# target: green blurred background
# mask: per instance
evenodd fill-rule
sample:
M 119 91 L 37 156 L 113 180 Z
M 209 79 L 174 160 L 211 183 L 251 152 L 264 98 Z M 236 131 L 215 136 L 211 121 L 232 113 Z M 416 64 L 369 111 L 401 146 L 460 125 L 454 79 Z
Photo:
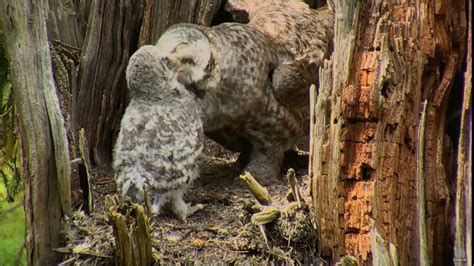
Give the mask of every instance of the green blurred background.
M 7 197 L 5 187 L 0 183 L 0 265 L 27 265 L 26 260 L 26 253 L 23 247 L 25 240 L 25 216 L 22 201 L 22 195 L 17 196 L 14 202 L 10 203 L 6 202 Z

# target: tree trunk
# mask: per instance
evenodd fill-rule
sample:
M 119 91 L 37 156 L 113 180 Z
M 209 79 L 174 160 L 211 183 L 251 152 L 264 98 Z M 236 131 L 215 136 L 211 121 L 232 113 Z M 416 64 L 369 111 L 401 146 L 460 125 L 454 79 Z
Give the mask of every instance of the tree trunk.
M 209 25 L 220 6 L 220 0 L 167 1 L 123 0 L 116 0 L 112 1 L 92 1 L 88 15 L 88 26 L 82 51 L 77 80 L 77 92 L 72 91 L 72 124 L 75 134 L 84 127 L 89 152 L 93 163 L 100 167 L 110 167 L 113 142 L 118 133 L 120 121 L 126 104 L 126 97 L 125 70 L 129 57 L 139 46 L 156 42 L 163 31 L 170 25 L 181 22 L 197 23 L 205 25 Z
M 142 44 L 155 42 L 166 27 L 179 22 L 201 23 L 208 26 L 221 6 L 221 0 L 165 1 L 123 0 L 102 1 L 78 0 L 57 1 L 53 0 L 27 1 L 1 0 L 0 5 L 0 27 L 5 33 L 5 45 L 12 68 L 12 79 L 14 98 L 19 121 L 24 161 L 25 204 L 28 230 L 27 245 L 29 262 L 34 265 L 49 265 L 59 261 L 60 257 L 52 249 L 63 245 L 60 233 L 62 215 L 69 213 L 71 206 L 71 171 L 73 175 L 73 191 L 81 185 L 83 194 L 92 185 L 88 183 L 90 171 L 81 171 L 91 165 L 97 168 L 110 168 L 113 142 L 118 131 L 120 120 L 126 104 L 126 87 L 124 73 L 129 57 L 139 46 L 139 37 Z M 80 129 L 84 129 L 85 141 L 80 141 Z M 71 170 L 70 157 L 76 167 Z
M 464 75 L 463 99 L 461 113 L 459 142 L 457 158 L 457 177 L 456 188 L 455 211 L 455 238 L 453 258 L 457 265 L 473 265 L 472 254 L 472 1 L 468 1 L 468 31 L 467 45 L 466 68 Z
M 450 185 L 455 178 L 451 166 L 446 163 L 450 158 L 446 148 L 451 142 L 446 125 L 446 116 L 450 91 L 463 89 L 458 86 L 453 86 L 456 74 L 464 67 L 464 58 L 466 23 L 465 1 L 436 1 L 423 1 L 400 4 L 384 1 L 333 1 L 336 12 L 334 54 L 321 70 L 319 94 L 312 108 L 312 137 L 310 167 L 315 214 L 322 233 L 323 255 L 334 261 L 345 255 L 357 256 L 358 260 L 363 263 L 412 265 L 416 263 L 441 265 L 452 259 L 445 251 L 452 250 L 449 224 L 453 203 Z
M 49 48 L 45 16 L 48 9 L 45 1 L 1 1 L 0 9 L 1 24 L 6 36 L 5 41 L 11 64 L 12 74 L 12 85 L 15 102 L 15 107 L 19 115 L 18 119 L 22 146 L 25 190 L 25 207 L 28 231 L 27 238 L 28 255 L 31 265 L 48 265 L 58 262 L 58 255 L 54 253 L 52 249 L 61 245 L 60 230 L 62 214 L 67 214 L 71 211 L 70 190 L 70 178 L 71 172 L 66 135 L 63 118 L 61 114 L 52 72 L 51 57 Z

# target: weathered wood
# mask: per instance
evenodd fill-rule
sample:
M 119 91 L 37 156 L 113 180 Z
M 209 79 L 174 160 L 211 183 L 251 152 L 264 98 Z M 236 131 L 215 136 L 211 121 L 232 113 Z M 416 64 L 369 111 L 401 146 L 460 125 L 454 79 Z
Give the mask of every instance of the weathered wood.
M 349 76 L 349 64 L 354 46 L 356 30 L 360 7 L 360 3 L 347 1 L 337 1 L 335 8 L 336 16 L 334 38 L 334 52 L 330 60 L 324 63 L 324 67 L 320 70 L 319 93 L 316 101 L 316 105 L 313 109 L 315 113 L 310 115 L 315 124 L 312 128 L 311 136 L 313 145 L 310 159 L 311 163 L 310 167 L 313 203 L 316 218 L 321 232 L 322 256 L 337 258 L 346 253 L 344 247 L 338 246 L 344 243 L 344 235 L 340 227 L 343 223 L 344 207 L 344 201 L 339 192 L 340 188 L 340 167 L 339 163 L 341 155 L 339 149 L 342 126 L 341 95 L 342 88 Z
M 48 17 L 47 24 L 51 45 L 55 49 L 52 49 L 53 63 L 53 72 L 58 91 L 58 96 L 62 113 L 64 117 L 70 146 L 69 148 L 71 158 L 77 158 L 77 142 L 75 138 L 76 134 L 73 125 L 75 122 L 72 115 L 74 110 L 72 106 L 76 106 L 76 99 L 71 96 L 77 94 L 77 82 L 78 68 L 80 61 L 81 48 L 84 41 L 86 26 L 83 16 L 84 9 L 81 11 L 85 3 L 81 5 L 78 0 L 72 0 L 60 1 L 48 0 Z
M 52 34 L 52 40 L 59 40 L 68 45 L 75 47 L 81 47 L 84 40 L 85 28 L 85 23 L 79 19 L 78 13 L 79 9 L 79 1 L 75 0 L 65 0 L 61 1 L 53 0 L 47 0 L 48 7 L 47 9 L 49 18 L 48 27 Z
M 71 96 L 75 99 L 73 107 L 73 117 L 76 135 L 79 129 L 84 128 L 87 141 L 93 161 L 97 166 L 108 166 L 111 161 L 111 153 L 114 137 L 118 133 L 120 120 L 124 107 L 124 100 L 126 89 L 124 72 L 130 56 L 136 48 L 138 39 L 139 29 L 143 13 L 144 0 L 115 0 L 113 1 L 92 1 L 88 18 L 86 35 L 83 46 L 78 77 L 78 91 Z
M 112 224 L 117 248 L 116 257 L 116 265 L 132 266 L 151 265 L 153 261 L 152 254 L 152 246 L 150 228 L 145 210 L 142 206 L 128 202 L 118 204 L 117 199 L 109 198 L 108 201 L 111 206 L 109 206 L 109 219 Z
M 140 33 L 140 46 L 147 44 L 152 44 L 156 43 L 163 32 L 165 30 L 170 26 L 177 23 L 194 23 L 209 26 L 211 23 L 214 16 L 217 12 L 221 4 L 222 0 L 161 0 L 163 1 L 146 0 L 143 22 Z
M 374 247 L 370 240 L 377 231 L 379 241 L 385 245 L 387 251 L 396 250 L 400 266 L 416 263 L 441 263 L 448 258 L 444 257 L 448 235 L 447 210 L 450 206 L 447 182 L 447 171 L 443 164 L 446 155 L 442 152 L 446 136 L 444 122 L 448 99 L 455 75 L 460 69 L 465 43 L 463 37 L 466 26 L 463 17 L 465 13 L 463 0 L 451 5 L 444 1 L 396 4 L 388 1 L 332 1 L 336 12 L 334 54 L 321 71 L 319 94 L 314 107 L 316 119 L 312 128 L 313 144 L 311 158 L 311 166 L 313 205 L 318 224 L 322 232 L 323 255 L 335 260 L 347 254 L 357 256 L 361 263 L 374 261 Z M 417 137 L 421 124 L 421 113 L 425 99 L 427 103 L 424 148 Z M 425 199 L 417 195 L 417 185 L 424 181 Z M 422 153 L 425 162 L 417 162 L 417 153 Z M 416 206 L 425 206 L 426 218 L 421 210 L 417 210 Z M 423 175 L 417 175 L 417 165 L 423 169 Z M 425 224 L 426 236 L 420 234 Z M 426 243 L 421 243 L 421 239 L 426 239 Z
M 468 30 L 466 68 L 464 75 L 463 102 L 461 112 L 461 121 L 457 161 L 457 174 L 455 208 L 455 230 L 454 259 L 456 265 L 473 265 L 472 254 L 472 44 L 472 1 L 468 1 Z
M 85 195 L 83 198 L 85 204 L 86 204 L 85 208 L 88 213 L 92 212 L 94 208 L 94 204 L 92 196 L 92 170 L 90 165 L 89 158 L 86 148 L 87 147 L 86 143 L 85 134 L 83 128 L 79 132 L 79 148 L 80 158 L 82 162 L 83 168 L 84 166 L 85 176 L 80 177 L 81 188 L 83 191 L 83 195 Z
M 51 59 L 46 24 L 47 5 L 45 1 L 1 1 L 0 6 L 0 24 L 5 34 L 8 53 L 12 68 L 12 79 L 15 107 L 19 115 L 19 127 L 24 159 L 25 207 L 28 231 L 27 238 L 28 257 L 31 265 L 50 265 L 58 261 L 59 256 L 51 249 L 60 246 L 61 242 L 60 229 L 62 213 L 70 213 L 70 168 L 67 142 L 63 118 L 60 111 L 52 71 Z
M 258 182 L 249 172 L 246 172 L 242 175 L 240 175 L 240 178 L 255 197 L 258 200 L 260 204 L 266 205 L 270 205 L 272 203 L 272 199 L 267 189 L 260 184 Z

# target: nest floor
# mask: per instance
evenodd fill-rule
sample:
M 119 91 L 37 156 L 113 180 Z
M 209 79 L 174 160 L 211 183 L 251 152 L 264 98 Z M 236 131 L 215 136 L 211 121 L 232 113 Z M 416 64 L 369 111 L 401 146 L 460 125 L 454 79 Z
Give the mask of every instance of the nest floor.
M 282 173 L 281 179 L 274 180 L 265 186 L 272 198 L 271 206 L 279 209 L 278 218 L 264 224 L 255 222 L 252 215 L 268 208 L 260 205 L 239 176 L 240 170 L 236 161 L 237 155 L 225 151 L 215 146 L 208 146 L 201 164 L 201 176 L 188 191 L 185 200 L 194 204 L 200 203 L 205 205 L 204 209 L 197 212 L 183 221 L 167 215 L 153 216 L 149 218 L 152 240 L 152 252 L 154 261 L 158 264 L 167 263 L 200 263 L 204 264 L 215 263 L 244 264 L 280 263 L 291 264 L 319 264 L 320 258 L 318 253 L 319 239 L 318 231 L 308 207 L 310 202 L 306 167 L 295 168 L 297 179 L 302 196 L 301 204 L 295 205 L 294 197 L 288 196 L 289 190 L 286 174 Z M 94 211 L 89 214 L 79 211 L 64 220 L 63 232 L 67 242 L 65 247 L 57 250 L 65 254 L 63 265 L 115 265 L 116 255 L 116 247 L 113 230 L 105 203 L 107 195 L 113 195 L 116 191 L 113 178 L 105 172 L 104 176 L 96 177 L 93 192 L 95 206 Z

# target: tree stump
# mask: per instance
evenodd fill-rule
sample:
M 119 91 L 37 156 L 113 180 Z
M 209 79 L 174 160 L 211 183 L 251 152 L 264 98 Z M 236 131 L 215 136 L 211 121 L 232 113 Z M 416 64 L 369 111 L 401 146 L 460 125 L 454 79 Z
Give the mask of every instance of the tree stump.
M 143 206 L 126 201 L 120 204 L 119 204 L 116 196 L 110 196 L 107 198 L 109 213 L 109 220 L 112 225 L 116 244 L 116 265 L 129 266 L 151 265 L 153 261 L 152 254 L 152 246 L 150 228 L 148 221 L 148 217 Z
M 310 175 L 312 179 L 313 208 L 322 233 L 323 255 L 333 262 L 346 255 L 356 256 L 361 263 L 396 261 L 401 265 L 449 263 L 450 257 L 446 251 L 452 249 L 449 235 L 448 220 L 453 218 L 448 213 L 454 208 L 450 185 L 455 177 L 448 162 L 450 153 L 445 151 L 453 137 L 447 135 L 446 120 L 450 92 L 460 88 L 453 86 L 456 74 L 462 70 L 465 47 L 466 19 L 465 2 L 425 1 L 398 4 L 387 1 L 333 1 L 336 14 L 334 47 L 334 53 L 320 72 L 319 94 L 312 107 L 312 137 Z

